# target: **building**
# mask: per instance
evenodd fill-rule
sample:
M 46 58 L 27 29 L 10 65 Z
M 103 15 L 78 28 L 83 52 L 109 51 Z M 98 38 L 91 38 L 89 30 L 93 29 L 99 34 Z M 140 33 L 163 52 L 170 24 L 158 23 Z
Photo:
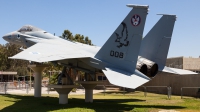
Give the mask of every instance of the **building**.
M 168 73 L 160 72 L 150 81 L 136 89 L 143 91 L 143 86 L 151 86 L 151 87 L 147 89 L 148 92 L 152 92 L 162 94 L 167 94 L 167 86 L 172 88 L 172 94 L 175 95 L 181 95 L 181 88 L 184 87 L 197 87 L 195 88 L 184 88 L 183 91 L 184 95 L 191 96 L 196 96 L 200 88 L 200 74 L 185 75 L 181 75 Z M 200 73 L 200 58 L 184 57 L 175 57 L 173 58 L 168 58 L 166 61 L 166 66 L 174 68 L 176 68 L 188 70 L 195 72 Z M 158 87 L 153 87 L 152 86 L 159 86 Z M 159 87 L 160 86 L 162 86 L 164 87 Z
M 10 72 L 0 71 L 0 82 L 13 82 L 15 78 L 15 77 L 17 74 L 17 72 Z
M 184 69 L 186 70 L 190 70 L 195 72 L 200 73 L 200 56 L 199 58 L 195 58 L 189 57 L 190 58 L 184 57 L 175 57 L 171 58 L 168 58 L 166 61 L 166 66 L 174 68 Z
M 171 87 L 172 89 L 172 95 L 181 95 L 181 88 L 184 87 L 199 87 L 199 88 L 184 88 L 183 91 L 184 95 L 191 96 L 196 96 L 198 91 L 198 90 L 200 87 L 200 74 L 188 75 L 181 75 L 166 73 L 160 73 L 150 81 L 140 87 L 137 90 L 143 91 L 145 89 L 142 86 L 158 86 L 156 87 L 151 87 L 149 88 L 147 87 L 147 91 L 150 92 L 161 94 L 167 94 L 167 88 L 165 87 Z M 164 87 L 161 87 L 162 86 Z

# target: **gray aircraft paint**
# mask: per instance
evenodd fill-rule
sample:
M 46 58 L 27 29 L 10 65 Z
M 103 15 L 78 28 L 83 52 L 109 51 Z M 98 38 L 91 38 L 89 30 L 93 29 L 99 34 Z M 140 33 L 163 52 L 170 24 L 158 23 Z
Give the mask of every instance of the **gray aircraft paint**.
M 164 68 L 168 52 L 172 35 L 174 26 L 176 20 L 176 16 L 174 15 L 163 15 L 159 20 L 147 34 L 143 39 L 142 41 L 139 55 L 145 58 L 155 62 L 158 64 L 160 70 L 162 70 Z
M 114 32 L 95 56 L 95 57 L 108 63 L 113 65 L 117 65 L 116 67 L 129 72 L 134 73 L 135 71 L 137 59 L 140 47 L 140 45 L 143 33 L 145 23 L 148 10 L 148 7 L 134 7 Z M 135 19 L 136 21 L 133 20 Z

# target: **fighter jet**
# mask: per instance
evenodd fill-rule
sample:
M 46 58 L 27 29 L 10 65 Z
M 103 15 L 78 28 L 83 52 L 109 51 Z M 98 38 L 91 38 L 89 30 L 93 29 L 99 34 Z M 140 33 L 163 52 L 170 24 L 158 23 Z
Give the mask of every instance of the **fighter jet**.
M 30 25 L 25 25 L 20 29 L 3 36 L 6 41 L 28 47 L 28 48 L 17 54 L 14 56 L 8 58 L 13 59 L 19 59 L 42 63 L 43 62 L 51 62 L 61 64 L 66 67 L 75 69 L 83 71 L 93 76 L 98 73 L 102 73 L 106 76 L 110 83 L 119 86 L 129 88 L 135 88 L 149 81 L 153 77 L 157 74 L 158 70 L 166 70 L 164 64 L 166 60 L 173 29 L 176 16 L 174 15 L 163 15 L 161 19 L 158 22 L 147 35 L 144 39 L 142 39 L 144 27 L 149 6 L 145 5 L 126 5 L 129 7 L 133 8 L 130 12 L 120 24 L 110 37 L 102 47 L 92 46 L 76 42 L 74 42 L 62 39 L 43 30 Z M 161 30 L 157 35 L 155 30 L 164 25 L 168 25 L 167 23 L 170 23 L 169 26 L 165 28 L 167 30 Z M 167 44 L 163 39 L 167 39 Z M 170 72 L 176 73 L 171 70 Z

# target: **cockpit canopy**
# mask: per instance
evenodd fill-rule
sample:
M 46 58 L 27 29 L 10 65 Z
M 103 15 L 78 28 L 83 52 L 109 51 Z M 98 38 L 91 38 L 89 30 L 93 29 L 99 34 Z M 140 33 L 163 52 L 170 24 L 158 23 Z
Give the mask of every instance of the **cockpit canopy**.
M 21 33 L 26 32 L 39 31 L 45 31 L 43 30 L 38 28 L 30 25 L 26 25 L 24 26 L 17 31 L 19 32 L 23 32 Z

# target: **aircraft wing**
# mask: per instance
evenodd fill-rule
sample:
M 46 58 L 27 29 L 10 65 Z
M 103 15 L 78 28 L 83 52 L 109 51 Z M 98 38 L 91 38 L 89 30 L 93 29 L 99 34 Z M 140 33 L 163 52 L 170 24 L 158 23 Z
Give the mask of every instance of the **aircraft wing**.
M 103 70 L 103 72 L 106 76 L 110 83 L 115 85 L 128 88 L 132 88 L 132 89 L 136 88 L 149 81 L 151 79 L 141 73 L 134 73 L 134 74 L 126 72 L 122 70 L 114 68 L 106 68 L 106 70 Z
M 183 75 L 189 74 L 187 75 L 192 74 L 197 74 L 197 73 L 187 70 L 174 68 L 168 67 L 165 66 L 163 70 L 161 71 L 164 72 L 176 74 Z
M 92 55 L 92 54 L 80 48 L 76 47 L 76 45 L 72 44 L 68 44 L 56 43 L 56 40 L 54 40 L 54 44 L 51 42 L 47 43 L 43 42 L 42 43 L 38 43 L 11 57 L 8 58 L 15 59 L 19 59 L 32 61 L 37 62 L 44 62 L 60 60 L 67 59 L 78 58 L 82 58 L 91 57 Z

